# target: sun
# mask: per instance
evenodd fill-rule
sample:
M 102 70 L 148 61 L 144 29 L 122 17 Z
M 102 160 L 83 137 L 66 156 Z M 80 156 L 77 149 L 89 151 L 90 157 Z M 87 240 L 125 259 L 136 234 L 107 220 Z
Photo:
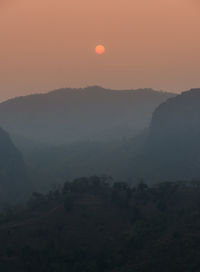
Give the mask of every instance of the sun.
M 95 49 L 96 54 L 101 55 L 105 53 L 105 47 L 102 45 L 97 45 Z

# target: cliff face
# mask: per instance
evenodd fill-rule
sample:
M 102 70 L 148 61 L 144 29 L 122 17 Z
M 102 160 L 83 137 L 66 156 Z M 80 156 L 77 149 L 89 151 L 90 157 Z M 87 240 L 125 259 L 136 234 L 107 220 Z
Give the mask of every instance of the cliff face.
M 5 131 L 0 128 L 0 204 L 4 202 L 14 202 L 23 197 L 28 188 L 27 178 L 26 171 L 26 167 L 21 154 L 12 142 L 9 136 Z
M 176 142 L 179 144 L 189 145 L 193 145 L 200 135 L 200 89 L 193 89 L 193 90 L 185 92 L 180 95 L 170 99 L 166 102 L 160 105 L 155 111 L 153 115 L 151 124 L 150 129 L 150 142 L 162 143 L 162 144 L 169 141 Z M 189 140 L 192 139 L 192 141 Z
M 157 173 L 168 178 L 179 179 L 200 178 L 200 89 L 192 89 L 166 101 L 166 102 L 160 105 L 155 111 L 153 115 L 149 131 L 149 135 L 145 151 L 145 154 L 150 163 L 152 170 L 157 169 Z

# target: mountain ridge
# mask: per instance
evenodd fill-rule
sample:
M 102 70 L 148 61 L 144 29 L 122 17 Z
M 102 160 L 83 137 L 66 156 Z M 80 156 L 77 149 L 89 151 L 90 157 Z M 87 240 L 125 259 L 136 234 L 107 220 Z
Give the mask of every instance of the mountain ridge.
M 132 90 L 122 91 L 109 90 L 96 86 L 92 86 L 87 88 L 73 89 L 61 89 L 52 91 L 46 94 L 38 94 L 14 98 L 10 100 L 0 103 L 0 125 L 11 134 L 14 134 L 35 140 L 60 143 L 65 143 L 83 140 L 93 139 L 97 140 L 102 139 L 113 139 L 117 138 L 130 137 L 142 130 L 149 124 L 153 110 L 161 103 L 175 94 L 158 92 L 150 89 L 131 91 Z

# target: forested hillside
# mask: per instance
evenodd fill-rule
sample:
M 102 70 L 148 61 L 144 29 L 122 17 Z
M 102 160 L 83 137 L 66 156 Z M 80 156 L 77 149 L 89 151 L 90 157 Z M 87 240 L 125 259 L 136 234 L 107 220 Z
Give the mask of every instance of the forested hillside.
M 149 187 L 141 181 L 135 188 L 123 182 L 115 182 L 109 177 L 100 178 L 94 177 L 77 179 L 72 182 L 66 182 L 63 188 L 52 191 L 45 195 L 34 193 L 29 202 L 23 206 L 14 207 L 0 216 L 0 270 L 8 272 L 45 272 L 61 272 L 68 271 L 73 272 L 94 271 L 103 272 L 126 272 L 130 271 L 149 272 L 178 272 L 199 271 L 200 261 L 199 255 L 200 249 L 199 237 L 200 221 L 200 185 L 198 181 L 185 183 L 181 182 L 174 183 L 166 182 Z

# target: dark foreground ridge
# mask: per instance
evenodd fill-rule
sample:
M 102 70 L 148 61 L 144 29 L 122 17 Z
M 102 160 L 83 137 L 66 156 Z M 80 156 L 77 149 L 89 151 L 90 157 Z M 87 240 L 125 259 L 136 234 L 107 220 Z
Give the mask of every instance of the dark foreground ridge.
M 26 206 L 11 208 L 1 215 L 0 232 L 0 270 L 7 272 L 62 272 L 66 271 L 75 272 L 96 272 L 127 272 L 131 271 L 148 272 L 178 272 L 199 271 L 200 259 L 200 183 L 196 181 L 188 183 L 179 182 L 175 183 L 165 182 L 150 188 L 145 183 L 141 182 L 135 187 L 131 187 L 122 182 L 114 183 L 111 178 L 90 177 L 77 179 L 73 183 L 67 182 L 61 190 L 50 191 L 46 196 L 35 192 Z

